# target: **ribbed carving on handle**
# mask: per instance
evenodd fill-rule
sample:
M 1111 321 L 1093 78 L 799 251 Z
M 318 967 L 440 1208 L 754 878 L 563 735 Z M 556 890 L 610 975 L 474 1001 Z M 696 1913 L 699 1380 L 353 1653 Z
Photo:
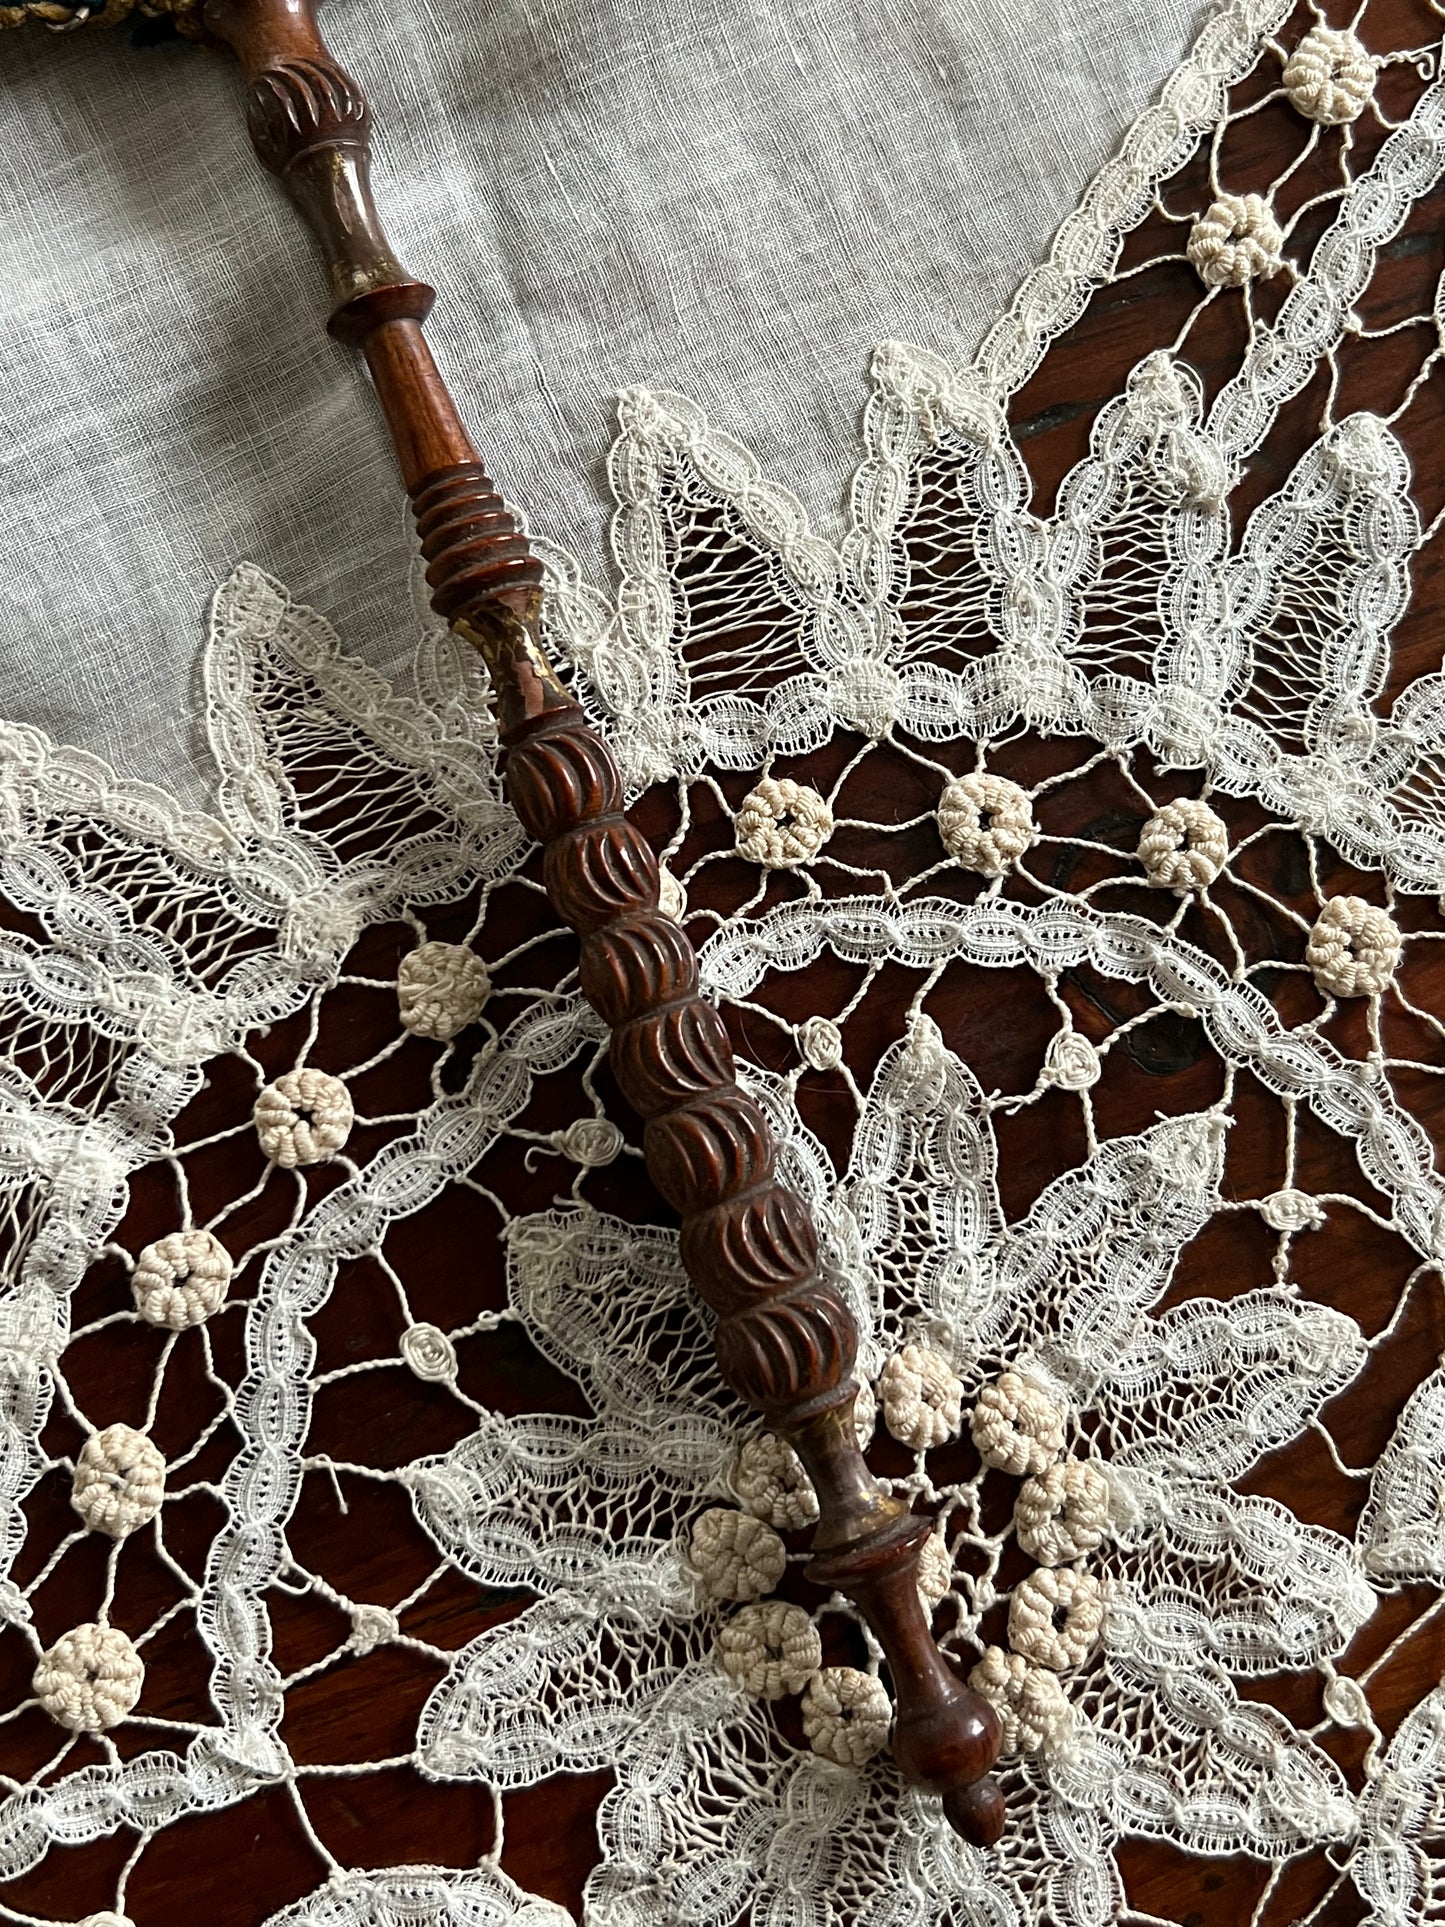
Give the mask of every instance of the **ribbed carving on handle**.
M 693 1214 L 682 1227 L 679 1246 L 685 1266 L 697 1292 L 724 1318 L 746 1307 L 758 1297 L 780 1296 L 815 1276 L 818 1258 L 817 1239 L 811 1217 L 798 1195 L 776 1185 L 730 1200 Z
M 362 91 L 342 67 L 317 59 L 298 58 L 272 65 L 254 78 L 247 92 L 247 127 L 259 158 L 270 171 L 279 174 L 317 145 L 366 144 L 370 133 L 370 108 Z
M 480 461 L 421 333 L 433 294 L 395 261 L 376 214 L 368 178 L 369 111 L 360 90 L 327 53 L 309 0 L 205 0 L 206 26 L 236 49 L 247 77 L 249 130 L 263 164 L 279 175 L 318 236 L 334 291 L 331 331 L 362 346 L 415 510 L 434 608 L 479 647 L 489 670 L 508 758 L 507 787 L 521 822 L 544 847 L 543 876 L 553 908 L 582 936 L 581 986 L 613 1030 L 612 1060 L 619 1084 L 644 1121 L 644 1149 L 654 1182 L 682 1216 L 681 1254 L 699 1293 L 717 1314 L 716 1355 L 727 1381 L 793 1441 L 811 1476 L 821 1505 L 809 1574 L 857 1600 L 886 1653 L 897 1696 L 894 1755 L 909 1780 L 938 1792 L 957 1830 L 981 1844 L 998 1838 L 1002 1798 L 986 1774 L 998 1750 L 998 1719 L 960 1682 L 934 1643 L 917 1588 L 918 1555 L 932 1528 L 870 1475 L 853 1430 L 855 1326 L 842 1299 L 819 1274 L 817 1242 L 803 1202 L 775 1180 L 773 1138 L 761 1108 L 739 1088 L 722 1019 L 699 995 L 696 960 L 683 933 L 658 911 L 659 875 L 652 849 L 622 813 L 623 787 L 612 757 L 549 667 L 539 639 L 543 569 Z
M 581 981 L 585 994 L 613 1028 L 611 1061 L 623 1093 L 645 1123 L 644 1146 L 653 1181 L 684 1218 L 684 1252 L 698 1256 L 697 1285 L 719 1314 L 718 1357 L 727 1379 L 744 1398 L 770 1413 L 782 1414 L 844 1387 L 855 1354 L 851 1320 L 835 1293 L 816 1276 L 816 1250 L 802 1202 L 775 1182 L 772 1136 L 760 1107 L 737 1087 L 733 1057 L 722 1017 L 698 993 L 695 958 L 684 934 L 657 910 L 659 877 L 652 848 L 621 812 L 622 790 L 609 750 L 573 710 L 528 733 L 510 750 L 508 792 L 525 826 L 544 845 L 544 877 L 553 907 L 582 936 Z M 720 1209 L 737 1229 L 724 1243 L 717 1235 Z
M 611 1062 L 621 1090 L 643 1121 L 647 1170 L 682 1218 L 680 1249 L 690 1279 L 717 1316 L 715 1355 L 726 1382 L 797 1444 L 818 1488 L 821 1516 L 811 1571 L 820 1583 L 851 1593 L 869 1618 L 888 1655 L 898 1697 L 895 1752 L 907 1777 L 942 1794 L 952 1824 L 981 1845 L 999 1837 L 1002 1801 L 986 1773 L 998 1750 L 999 1725 L 991 1709 L 957 1679 L 935 1647 L 917 1589 L 917 1562 L 930 1528 L 872 1479 L 852 1431 L 856 1330 L 847 1306 L 819 1272 L 816 1233 L 803 1200 L 776 1181 L 774 1143 L 764 1111 L 739 1086 L 722 1016 L 699 995 L 696 958 L 683 932 L 658 910 L 659 873 L 651 847 L 622 813 L 623 786 L 608 749 L 571 705 L 511 730 L 506 784 L 518 816 L 543 847 L 544 878 L 552 906 L 581 935 L 580 981 L 585 995 L 612 1028 Z
M 503 591 L 541 590 L 542 565 L 532 554 L 520 526 L 480 463 L 463 463 L 429 479 L 413 496 L 413 506 L 434 608 L 449 621 L 466 619 Z

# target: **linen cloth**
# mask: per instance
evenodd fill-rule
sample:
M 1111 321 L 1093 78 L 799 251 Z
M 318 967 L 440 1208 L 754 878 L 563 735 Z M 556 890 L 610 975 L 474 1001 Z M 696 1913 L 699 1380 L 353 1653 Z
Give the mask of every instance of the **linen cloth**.
M 606 457 L 615 391 L 633 382 L 689 393 L 831 529 L 853 461 L 867 358 L 877 340 L 895 335 L 954 358 L 970 351 L 1126 124 L 1180 58 L 1196 9 L 1180 0 L 915 0 L 890 9 L 820 0 L 532 0 L 484 7 L 459 0 L 333 0 L 325 24 L 336 53 L 361 76 L 377 111 L 379 200 L 403 261 L 441 288 L 431 339 L 491 469 L 537 534 L 577 555 L 589 580 L 606 575 Z M 323 282 L 301 222 L 250 154 L 229 61 L 186 44 L 136 50 L 122 33 L 55 36 L 29 28 L 0 42 L 0 709 L 199 803 L 209 787 L 195 676 L 205 602 L 239 557 L 259 563 L 338 624 L 348 647 L 386 668 L 406 657 L 416 628 L 408 518 L 389 449 L 351 353 L 325 337 Z

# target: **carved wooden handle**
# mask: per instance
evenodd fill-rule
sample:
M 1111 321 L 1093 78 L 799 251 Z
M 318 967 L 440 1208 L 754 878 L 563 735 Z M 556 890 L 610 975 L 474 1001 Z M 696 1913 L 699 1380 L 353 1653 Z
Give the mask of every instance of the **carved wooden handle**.
M 854 1432 L 856 1330 L 844 1302 L 818 1274 L 816 1234 L 804 1201 L 775 1181 L 775 1147 L 764 1112 L 739 1088 L 724 1020 L 699 994 L 697 960 L 685 933 L 658 910 L 659 876 L 653 850 L 623 814 L 623 787 L 613 756 L 549 669 L 539 640 L 542 568 L 478 460 L 420 332 L 434 292 L 406 274 L 389 250 L 370 195 L 366 99 L 322 44 L 308 0 L 207 0 L 206 26 L 236 48 L 248 80 L 248 122 L 259 157 L 297 199 L 322 243 L 336 300 L 330 327 L 365 353 L 413 501 L 435 609 L 481 649 L 491 674 L 507 756 L 507 792 L 525 827 L 543 845 L 546 892 L 559 915 L 581 935 L 581 989 L 612 1029 L 611 1062 L 622 1092 L 643 1119 L 647 1170 L 682 1218 L 681 1253 L 693 1285 L 717 1314 L 716 1354 L 723 1377 L 796 1447 L 821 1505 L 808 1575 L 857 1602 L 887 1655 L 897 1703 L 893 1753 L 908 1780 L 942 1794 L 949 1820 L 968 1840 L 990 1845 L 1003 1829 L 1003 1797 L 987 1773 L 999 1750 L 999 1723 L 991 1707 L 962 1683 L 936 1647 L 917 1587 L 918 1558 L 932 1525 L 885 1490 L 868 1470 Z

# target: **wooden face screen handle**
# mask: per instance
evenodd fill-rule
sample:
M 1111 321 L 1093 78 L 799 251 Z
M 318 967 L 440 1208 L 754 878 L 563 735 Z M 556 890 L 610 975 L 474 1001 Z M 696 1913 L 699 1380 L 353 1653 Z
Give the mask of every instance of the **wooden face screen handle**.
M 972 1843 L 990 1845 L 1003 1830 L 1004 1799 L 988 1772 L 999 1750 L 999 1723 L 991 1706 L 964 1685 L 935 1644 L 917 1585 L 918 1558 L 933 1524 L 887 1492 L 868 1470 L 854 1432 L 856 1330 L 844 1302 L 818 1274 L 816 1234 L 804 1201 L 774 1180 L 775 1149 L 764 1113 L 738 1086 L 722 1017 L 699 995 L 697 961 L 686 935 L 659 910 L 659 873 L 652 849 L 623 813 L 623 786 L 613 757 L 549 667 L 539 641 L 542 569 L 472 446 L 421 332 L 435 293 L 399 266 L 379 225 L 369 183 L 369 109 L 363 93 L 326 51 L 309 0 L 207 0 L 205 26 L 235 50 L 245 75 L 248 126 L 258 156 L 304 211 L 324 254 L 335 302 L 329 328 L 365 354 L 413 504 L 434 608 L 483 653 L 496 695 L 508 797 L 525 827 L 543 846 L 545 889 L 557 914 L 581 936 L 580 987 L 612 1030 L 610 1061 L 623 1093 L 645 1122 L 646 1165 L 661 1194 L 682 1214 L 681 1255 L 694 1287 L 717 1314 L 716 1353 L 721 1375 L 797 1449 L 820 1500 L 809 1578 L 856 1601 L 886 1654 L 896 1701 L 893 1753 L 907 1780 L 941 1795 L 950 1823 Z

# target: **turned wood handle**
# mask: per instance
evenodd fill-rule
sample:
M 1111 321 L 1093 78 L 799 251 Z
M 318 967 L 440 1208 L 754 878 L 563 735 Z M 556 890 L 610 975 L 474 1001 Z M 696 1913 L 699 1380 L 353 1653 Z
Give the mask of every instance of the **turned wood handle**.
M 856 1331 L 846 1305 L 818 1272 L 816 1234 L 804 1201 L 775 1180 L 775 1147 L 764 1112 L 739 1086 L 724 1020 L 699 994 L 697 960 L 686 934 L 659 910 L 659 873 L 652 848 L 623 813 L 623 786 L 613 755 L 551 671 L 540 643 L 542 568 L 478 459 L 420 332 L 434 294 L 395 261 L 377 219 L 369 182 L 369 110 L 360 90 L 327 53 L 307 0 L 208 0 L 205 25 L 238 52 L 248 83 L 248 123 L 259 158 L 289 189 L 319 237 L 336 299 L 329 327 L 365 353 L 413 503 L 435 609 L 479 648 L 490 670 L 506 754 L 505 787 L 521 821 L 543 847 L 543 875 L 551 905 L 581 937 L 580 987 L 612 1030 L 610 1060 L 622 1092 L 643 1120 L 646 1167 L 661 1193 L 682 1214 L 681 1256 L 696 1290 L 717 1314 L 716 1357 L 725 1380 L 795 1446 L 810 1475 L 821 1506 L 808 1575 L 858 1603 L 888 1657 L 897 1707 L 893 1753 L 908 1780 L 941 1794 L 951 1823 L 969 1840 L 990 1845 L 1003 1828 L 1003 1798 L 987 1773 L 999 1750 L 999 1723 L 990 1705 L 964 1685 L 935 1645 L 917 1585 L 918 1558 L 933 1526 L 886 1491 L 868 1470 L 854 1432 Z

